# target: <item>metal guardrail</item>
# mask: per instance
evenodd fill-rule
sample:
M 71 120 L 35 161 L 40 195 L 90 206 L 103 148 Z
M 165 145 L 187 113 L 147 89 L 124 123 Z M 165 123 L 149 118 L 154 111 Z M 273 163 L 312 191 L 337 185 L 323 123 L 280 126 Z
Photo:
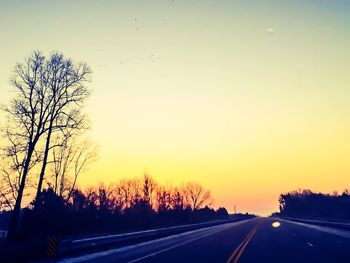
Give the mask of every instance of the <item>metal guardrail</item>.
M 329 221 L 318 220 L 310 219 L 297 218 L 285 217 L 281 217 L 282 219 L 299 222 L 302 223 L 317 225 L 324 226 L 332 227 L 346 230 L 350 230 L 350 225 L 349 223 L 345 223 Z
M 145 241 L 171 235 L 189 231 L 221 224 L 229 223 L 239 221 L 246 219 L 250 219 L 252 217 L 242 218 L 227 220 L 220 220 L 202 223 L 185 225 L 141 231 L 129 233 L 112 235 L 105 236 L 99 237 L 87 238 L 76 240 L 62 240 L 59 245 L 58 252 L 58 257 L 67 256 L 67 255 L 81 253 L 85 251 L 91 251 L 100 249 L 105 247 L 111 246 L 115 246 L 139 242 Z
M 7 236 L 7 232 L 9 231 L 4 230 L 0 230 L 0 240 L 5 240 Z

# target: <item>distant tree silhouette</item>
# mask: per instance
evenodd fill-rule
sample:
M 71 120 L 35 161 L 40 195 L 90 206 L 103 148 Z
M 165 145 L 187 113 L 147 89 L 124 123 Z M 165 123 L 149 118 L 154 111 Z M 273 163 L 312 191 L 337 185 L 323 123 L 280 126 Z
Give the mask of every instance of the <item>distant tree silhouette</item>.
M 117 185 L 117 198 L 119 201 L 121 211 L 122 210 L 124 210 L 133 206 L 141 197 L 142 190 L 141 187 L 141 183 L 139 180 L 135 179 L 122 179 Z
M 216 211 L 218 217 L 221 218 L 226 219 L 229 215 L 227 210 L 225 209 L 227 208 L 221 207 Z
M 155 181 L 149 174 L 145 173 L 143 179 L 143 197 L 144 201 L 148 203 L 150 207 L 152 207 L 154 202 L 154 195 L 157 187 L 157 183 Z
M 172 202 L 171 197 L 171 190 L 166 188 L 165 186 L 161 186 L 159 187 L 158 188 L 156 194 L 157 210 L 160 211 L 166 211 L 170 209 L 171 209 Z
M 185 207 L 185 197 L 183 192 L 181 192 L 180 188 L 176 187 L 172 190 L 171 195 L 172 209 L 177 210 L 183 210 Z
M 295 217 L 314 218 L 327 218 L 350 219 L 350 198 L 349 191 L 345 190 L 340 196 L 336 191 L 331 196 L 330 194 L 314 193 L 309 190 L 297 190 L 285 194 L 281 194 L 279 198 L 280 210 L 280 215 L 285 216 Z
M 106 187 L 102 184 L 99 185 L 97 192 L 97 206 L 98 210 L 104 211 L 108 211 L 109 210 L 113 211 L 115 207 L 115 201 L 113 193 L 113 188 L 110 186 Z
M 104 231 L 114 231 L 114 232 L 145 229 L 156 227 L 201 222 L 211 220 L 224 219 L 228 219 L 228 214 L 225 208 L 220 208 L 216 211 L 208 206 L 200 207 L 196 209 L 192 209 L 190 205 L 185 205 L 183 201 L 185 197 L 183 192 L 179 191 L 179 188 L 165 187 L 159 184 L 152 178 L 152 183 L 155 187 L 155 191 L 154 208 L 149 204 L 149 195 L 144 193 L 145 187 L 145 176 L 139 179 L 125 179 L 116 184 L 105 185 L 101 184 L 96 187 L 90 187 L 83 191 L 76 188 L 72 191 L 68 204 L 65 198 L 54 191 L 51 187 L 44 189 L 37 200 L 34 209 L 34 199 L 31 207 L 25 210 L 22 230 L 24 235 L 28 237 L 32 236 L 51 235 L 65 236 L 66 235 Z M 129 197 L 125 200 L 125 194 L 121 192 L 122 187 L 126 187 Z M 148 174 L 146 178 L 151 178 Z M 128 201 L 128 205 L 124 204 Z
M 184 190 L 186 198 L 186 200 L 188 204 L 191 208 L 192 210 L 196 210 L 203 207 L 204 206 L 210 201 L 210 191 L 205 189 L 199 184 L 195 182 L 190 182 L 185 185 Z

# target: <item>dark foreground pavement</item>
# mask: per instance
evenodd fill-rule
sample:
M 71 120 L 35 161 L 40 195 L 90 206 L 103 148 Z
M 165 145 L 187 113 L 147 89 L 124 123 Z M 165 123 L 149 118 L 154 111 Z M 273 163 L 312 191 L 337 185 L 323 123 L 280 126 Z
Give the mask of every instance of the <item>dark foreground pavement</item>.
M 64 259 L 58 262 L 174 262 L 255 262 L 284 263 L 325 262 L 329 263 L 350 262 L 350 231 L 341 230 L 322 226 L 315 226 L 273 218 L 256 218 L 248 220 L 210 227 L 181 234 L 126 247 L 95 253 L 74 258 Z

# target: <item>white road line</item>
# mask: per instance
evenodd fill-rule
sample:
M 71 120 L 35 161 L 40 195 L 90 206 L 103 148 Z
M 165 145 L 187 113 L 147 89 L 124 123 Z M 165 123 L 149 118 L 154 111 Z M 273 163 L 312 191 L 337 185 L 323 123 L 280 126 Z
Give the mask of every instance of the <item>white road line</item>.
M 156 252 L 154 252 L 145 256 L 135 259 L 131 261 L 128 261 L 128 263 L 138 262 L 139 261 L 156 255 L 167 251 L 184 245 L 186 244 L 194 241 L 205 237 L 208 236 L 212 235 L 216 233 L 225 230 L 223 229 L 218 231 L 204 235 L 194 238 L 191 239 L 181 243 Z
M 282 219 L 279 220 L 306 227 L 313 229 L 331 234 L 342 237 L 346 238 L 350 238 L 350 231 L 343 230 L 325 226 L 322 226 L 309 224 L 293 221 Z

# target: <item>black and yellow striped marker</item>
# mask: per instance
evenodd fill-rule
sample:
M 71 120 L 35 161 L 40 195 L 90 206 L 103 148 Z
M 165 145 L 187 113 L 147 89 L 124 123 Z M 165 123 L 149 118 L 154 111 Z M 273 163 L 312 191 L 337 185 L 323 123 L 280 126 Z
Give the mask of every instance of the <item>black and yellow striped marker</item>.
M 56 237 L 50 237 L 48 240 L 48 256 L 53 259 L 55 259 L 57 257 L 57 253 L 58 241 Z

